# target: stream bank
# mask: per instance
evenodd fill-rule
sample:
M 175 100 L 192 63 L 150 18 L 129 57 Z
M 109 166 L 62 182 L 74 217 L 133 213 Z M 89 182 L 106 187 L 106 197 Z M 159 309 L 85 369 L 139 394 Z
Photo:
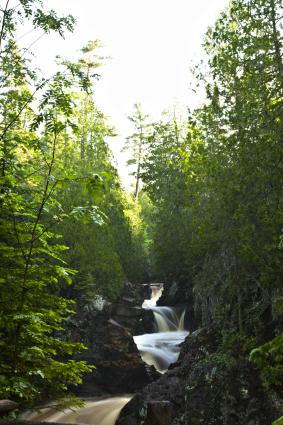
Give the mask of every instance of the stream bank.
M 280 405 L 274 393 L 263 386 L 258 370 L 249 361 L 249 348 L 244 346 L 246 342 L 232 338 L 223 347 L 223 335 L 216 328 L 207 326 L 198 328 L 190 333 L 182 344 L 178 360 L 169 366 L 167 373 L 148 385 L 138 392 L 122 410 L 116 425 L 228 425 L 271 425 L 280 413 Z M 168 290 L 161 296 L 161 303 L 174 302 L 174 295 L 170 294 Z M 190 316 L 186 315 L 186 324 L 190 320 Z M 196 324 L 194 317 L 194 322 L 192 326 Z
M 203 328 L 189 335 L 183 344 L 178 361 L 170 366 L 168 372 L 157 380 L 139 391 L 123 409 L 116 425 L 138 425 L 147 424 L 146 419 L 148 415 L 148 410 L 162 401 L 167 403 L 167 410 L 171 414 L 162 419 L 157 413 L 155 421 L 151 422 L 152 425 L 192 425 L 201 424 L 238 425 L 242 424 L 249 425 L 270 425 L 276 417 L 272 396 L 262 386 L 257 371 L 243 358 L 233 359 L 222 357 L 217 353 L 220 337 L 215 330 Z
M 77 394 L 82 397 L 86 395 L 96 396 L 91 400 L 85 399 L 86 406 L 75 411 L 68 410 L 61 412 L 48 408 L 42 408 L 40 413 L 28 413 L 25 417 L 30 420 L 66 423 L 85 423 L 95 425 L 114 425 L 121 409 L 129 402 L 132 396 L 120 396 L 121 393 L 130 388 L 136 392 L 164 374 L 170 365 L 177 360 L 180 350 L 180 343 L 184 341 L 188 333 L 184 328 L 184 310 L 155 305 L 162 292 L 163 284 L 151 284 L 152 297 L 144 301 L 143 308 L 134 306 L 139 294 L 128 293 L 135 288 L 129 284 L 125 288 L 126 292 L 118 304 L 105 306 L 100 312 L 96 312 L 94 322 L 85 322 L 84 333 L 80 332 L 80 338 L 88 338 L 83 341 L 88 347 L 88 351 L 83 360 L 90 361 L 93 355 L 97 364 L 101 360 L 98 370 L 88 376 L 78 390 Z M 168 406 L 167 416 L 170 416 L 171 406 L 166 402 L 151 404 L 153 418 L 157 408 L 162 411 L 162 417 Z M 151 333 L 132 336 L 147 327 L 151 329 Z M 96 328 L 91 330 L 87 328 L 89 323 L 96 323 Z M 98 398 L 100 391 L 103 397 Z M 147 418 L 150 419 L 150 412 Z M 145 362 L 141 361 L 141 356 Z
M 74 414 L 70 412 L 64 415 L 54 416 L 54 412 L 42 420 L 80 423 L 84 422 L 96 425 L 161 425 L 195 425 L 199 424 L 236 425 L 269 425 L 279 415 L 273 394 L 264 389 L 257 371 L 247 360 L 247 356 L 243 356 L 241 347 L 234 346 L 231 352 L 221 350 L 222 335 L 214 328 L 204 327 L 189 333 L 184 330 L 184 323 L 189 322 L 189 317 L 185 318 L 181 310 L 155 305 L 157 298 L 144 309 L 135 306 L 136 295 L 129 296 L 129 292 L 115 305 L 109 306 L 96 313 L 95 328 L 89 336 L 86 321 L 83 336 L 88 336 L 90 342 L 88 356 L 94 355 L 93 360 L 97 364 L 101 355 L 101 363 L 97 371 L 88 378 L 78 390 L 79 396 L 93 395 L 96 399 L 87 401 L 88 405 Z M 134 388 L 129 397 L 120 396 L 125 388 Z M 167 327 L 167 332 L 154 332 L 153 323 L 153 316 L 160 331 Z M 145 365 L 140 358 L 138 347 L 142 356 L 149 364 Z M 140 287 L 138 297 L 144 296 L 144 290 Z M 146 326 L 151 333 L 140 334 Z M 176 334 L 181 337 L 173 342 Z M 128 284 L 127 291 L 134 289 Z M 103 401 L 96 398 L 103 395 Z M 97 423 L 100 414 L 104 415 Z M 133 341 L 134 334 L 137 346 Z M 157 371 L 150 365 L 155 365 Z M 170 344 L 167 337 L 171 338 Z M 181 348 L 179 359 L 178 352 Z
M 87 349 L 78 356 L 77 360 L 83 360 L 96 367 L 91 373 L 85 375 L 83 382 L 80 386 L 70 389 L 79 397 L 119 396 L 121 394 L 133 394 L 141 388 L 151 382 L 152 378 L 149 374 L 141 358 L 132 336 L 141 332 L 143 328 L 143 320 L 150 323 L 151 317 L 144 319 L 144 312 L 141 305 L 147 292 L 147 287 L 134 285 L 127 282 L 118 302 L 104 305 L 100 308 L 96 308 L 88 312 L 79 312 L 77 319 L 68 325 L 68 338 L 83 342 Z M 150 325 L 146 323 L 145 327 Z

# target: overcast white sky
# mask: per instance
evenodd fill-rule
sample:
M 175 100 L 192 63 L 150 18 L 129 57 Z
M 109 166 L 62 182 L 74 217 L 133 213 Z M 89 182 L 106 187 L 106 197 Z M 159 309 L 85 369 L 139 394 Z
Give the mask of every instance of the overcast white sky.
M 140 102 L 145 112 L 157 118 L 161 111 L 176 105 L 188 105 L 192 108 L 199 99 L 189 90 L 190 76 L 189 69 L 192 64 L 197 62 L 200 57 L 202 40 L 208 26 L 213 24 L 221 10 L 228 5 L 228 0 L 44 0 L 45 7 L 52 8 L 61 13 L 74 15 L 77 21 L 74 34 L 66 34 L 65 41 L 53 36 L 44 36 L 32 48 L 38 57 L 41 67 L 47 75 L 52 71 L 52 63 L 56 54 L 71 58 L 76 57 L 80 48 L 86 44 L 88 40 L 100 39 L 104 46 L 100 54 L 111 57 L 100 71 L 101 79 L 96 88 L 96 101 L 102 111 L 109 116 L 110 123 L 116 127 L 119 136 L 110 143 L 118 163 L 118 167 L 123 180 L 127 184 L 125 164 L 125 157 L 119 153 L 125 138 L 132 131 L 126 116 L 131 114 L 134 103 Z

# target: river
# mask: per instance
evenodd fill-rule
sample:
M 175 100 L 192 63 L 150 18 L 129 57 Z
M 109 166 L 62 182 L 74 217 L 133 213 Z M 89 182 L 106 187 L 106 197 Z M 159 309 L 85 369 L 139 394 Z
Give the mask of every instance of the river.
M 133 337 L 139 351 L 144 362 L 154 367 L 161 373 L 165 373 L 168 369 L 169 365 L 175 362 L 178 358 L 180 350 L 180 345 L 189 333 L 184 328 L 184 319 L 185 311 L 176 308 L 163 306 L 155 306 L 162 293 L 163 289 L 163 284 L 151 284 L 151 298 L 144 301 L 143 308 L 148 309 L 153 311 L 155 322 L 155 332 L 149 334 L 137 335 Z M 30 412 L 22 416 L 24 419 L 48 422 L 75 423 L 95 425 L 114 425 L 122 408 L 130 401 L 131 395 L 99 399 L 98 398 L 85 400 L 85 406 L 76 410 L 67 409 L 63 411 L 59 411 L 52 408 L 47 408 L 43 409 L 39 412 Z
M 184 329 L 184 321 L 185 311 L 176 308 L 164 306 L 155 306 L 162 293 L 163 289 L 163 284 L 155 285 L 151 285 L 152 296 L 150 300 L 145 300 L 143 304 L 143 308 L 152 310 L 154 315 L 156 332 L 142 335 L 134 336 L 134 340 L 140 352 L 142 358 L 144 362 L 155 367 L 159 372 L 164 373 L 166 372 L 170 364 L 174 363 L 178 358 L 180 350 L 179 346 L 184 340 L 189 333 Z

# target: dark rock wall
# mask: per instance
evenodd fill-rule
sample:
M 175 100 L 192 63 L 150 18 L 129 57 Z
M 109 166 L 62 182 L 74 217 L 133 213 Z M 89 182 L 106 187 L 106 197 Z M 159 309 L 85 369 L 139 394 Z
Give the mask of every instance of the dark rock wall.
M 152 379 L 140 356 L 132 336 L 141 333 L 146 333 L 152 325 L 153 316 L 147 316 L 141 306 L 148 288 L 144 285 L 134 285 L 127 282 L 119 302 L 106 305 L 102 311 L 94 311 L 78 315 L 76 322 L 72 323 L 69 330 L 73 338 L 84 343 L 88 349 L 76 358 L 84 360 L 96 367 L 94 371 L 86 375 L 82 385 L 71 390 L 81 396 L 93 396 L 109 394 L 133 393 L 149 383 Z
M 152 422 L 149 412 L 149 407 L 156 403 L 165 402 L 171 406 L 171 425 L 194 425 L 201 424 L 208 425 L 212 424 L 223 425 L 270 425 L 274 419 L 278 416 L 271 397 L 262 385 L 257 372 L 252 365 L 247 362 L 246 358 L 239 356 L 226 356 L 218 351 L 220 336 L 214 329 L 200 329 L 187 337 L 183 344 L 178 362 L 171 366 L 167 373 L 156 381 L 148 385 L 133 398 L 124 408 L 116 425 L 152 425 L 156 424 L 167 425 L 168 418 L 162 422 Z

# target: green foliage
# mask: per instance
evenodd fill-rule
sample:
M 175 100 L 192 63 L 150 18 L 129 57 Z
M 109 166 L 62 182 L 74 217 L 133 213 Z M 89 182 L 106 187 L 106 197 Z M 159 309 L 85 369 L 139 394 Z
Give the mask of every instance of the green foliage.
M 65 168 L 72 177 L 71 181 L 66 175 L 62 180 L 64 184 L 59 188 L 64 210 L 70 211 L 71 219 L 59 225 L 65 244 L 71 248 L 65 254 L 66 261 L 72 264 L 78 271 L 70 292 L 79 299 L 79 304 L 83 309 L 94 303 L 98 295 L 109 300 L 115 300 L 119 295 L 126 277 L 135 283 L 143 278 L 143 268 L 141 246 L 136 240 L 134 226 L 131 219 L 127 216 L 128 210 L 134 208 L 125 197 L 120 187 L 116 170 L 112 166 L 110 153 L 105 138 L 112 135 L 113 131 L 108 125 L 104 116 L 96 107 L 89 94 L 76 97 L 76 115 L 78 126 L 74 140 L 65 135 L 63 156 L 64 172 Z
M 126 151 L 126 150 L 130 151 L 131 156 L 127 163 L 128 166 L 134 167 L 134 172 L 131 174 L 135 176 L 135 188 L 134 195 L 135 199 L 138 199 L 140 188 L 140 181 L 142 173 L 142 166 L 143 160 L 145 156 L 147 148 L 147 138 L 149 131 L 150 125 L 148 121 L 149 116 L 144 114 L 141 109 L 141 105 L 137 103 L 134 106 L 134 111 L 133 115 L 127 118 L 133 123 L 134 127 L 134 133 L 130 136 L 127 139 L 123 150 Z
M 164 281 L 177 280 L 183 282 L 187 280 L 191 274 L 190 267 L 190 260 L 188 256 L 188 244 L 191 240 L 191 212 L 188 202 L 185 197 L 185 192 L 190 180 L 195 180 L 194 175 L 191 170 L 193 163 L 197 166 L 202 148 L 202 142 L 199 137 L 197 129 L 188 125 L 175 117 L 168 116 L 161 122 L 154 124 L 152 133 L 148 141 L 148 153 L 143 164 L 144 171 L 142 175 L 146 190 L 154 204 L 150 219 L 153 223 L 150 227 L 150 238 L 152 239 L 151 252 L 153 258 L 154 270 Z
M 94 299 L 102 295 L 106 298 L 114 299 L 119 295 L 126 274 L 132 266 L 127 254 L 133 245 L 131 225 L 124 212 L 125 207 L 116 171 L 111 164 L 109 150 L 104 138 L 113 134 L 101 112 L 96 108 L 92 96 L 93 80 L 99 77 L 94 71 L 100 64 L 100 58 L 94 51 L 98 46 L 98 42 L 89 42 L 86 48 L 82 49 L 83 57 L 75 63 L 60 60 L 60 70 L 52 78 L 40 80 L 15 42 L 14 37 L 18 23 L 23 19 L 31 20 L 34 27 L 40 27 L 46 32 L 54 31 L 62 35 L 65 29 L 72 31 L 74 20 L 71 16 L 58 17 L 54 11 L 45 12 L 39 0 L 21 1 L 15 9 L 7 4 L 2 16 L 2 30 L 0 36 L 1 51 L 0 96 L 0 238 L 1 275 L 0 284 L 0 397 L 18 400 L 23 405 L 30 405 L 40 399 L 63 397 L 70 385 L 80 385 L 84 373 L 93 369 L 82 361 L 74 361 L 75 355 L 85 348 L 82 343 L 66 340 L 65 323 L 77 308 L 70 296 L 79 294 L 79 301 Z
M 0 185 L 0 267 L 0 397 L 18 399 L 25 405 L 43 397 L 62 396 L 70 384 L 78 385 L 89 366 L 74 360 L 74 355 L 84 348 L 81 344 L 65 340 L 64 324 L 77 308 L 70 299 L 77 298 L 79 311 L 117 299 L 126 278 L 139 283 L 151 266 L 155 276 L 166 282 L 178 282 L 184 298 L 193 303 L 200 323 L 220 328 L 222 336 L 221 350 L 211 360 L 223 375 L 229 376 L 229 369 L 236 370 L 235 358 L 250 359 L 260 370 L 264 381 L 270 389 L 280 392 L 282 388 L 283 343 L 281 329 L 282 269 L 282 189 L 283 185 L 282 138 L 283 71 L 282 58 L 282 6 L 280 0 L 233 0 L 205 36 L 208 72 L 199 76 L 207 91 L 207 102 L 185 120 L 169 114 L 149 126 L 147 117 L 136 103 L 131 119 L 136 129 L 126 143 L 133 152 L 129 164 L 135 167 L 136 186 L 134 197 L 127 197 L 122 191 L 105 138 L 115 135 L 93 100 L 94 83 L 99 77 L 96 70 L 104 59 L 96 53 L 99 41 L 91 41 L 81 50 L 82 56 L 76 63 L 58 58 L 60 69 L 51 79 L 39 78 L 15 42 L 16 27 L 26 20 L 48 33 L 54 31 L 60 34 L 73 29 L 74 17 L 58 17 L 53 10 L 45 11 L 40 0 L 21 0 L 15 9 L 7 2 L 2 14 L 2 26 L 0 32 Z M 140 178 L 145 185 L 140 192 Z
M 177 281 L 179 289 L 190 305 L 193 301 L 199 324 L 216 327 L 223 332 L 223 353 L 235 353 L 240 346 L 245 359 L 251 351 L 251 359 L 261 371 L 264 382 L 273 390 L 282 393 L 282 319 L 278 306 L 282 297 L 282 228 L 283 224 L 282 205 L 283 170 L 282 155 L 282 98 L 283 94 L 282 35 L 282 3 L 278 0 L 231 0 L 230 5 L 208 31 L 205 40 L 205 48 L 207 56 L 207 69 L 199 74 L 200 83 L 206 88 L 207 102 L 189 116 L 186 123 L 176 123 L 176 117 L 169 117 L 153 125 L 153 130 L 148 139 L 147 152 L 142 165 L 143 171 L 144 190 L 149 196 L 153 204 L 153 225 L 149 227 L 154 270 L 159 278 L 168 282 Z M 231 343 L 234 337 L 239 340 Z
M 283 333 L 279 333 L 277 336 L 268 342 L 258 347 L 253 349 L 250 353 L 250 359 L 261 371 L 263 379 L 265 383 L 268 387 L 277 389 L 280 392 L 282 388 L 283 374 Z M 282 317 L 283 310 L 283 306 L 282 297 L 278 299 L 275 308 L 275 313 Z
M 92 369 L 83 362 L 76 362 L 68 357 L 82 350 L 84 345 L 65 341 L 60 336 L 64 321 L 73 311 L 73 303 L 63 298 L 60 294 L 61 285 L 70 284 L 74 271 L 66 266 L 61 254 L 68 248 L 58 242 L 59 236 L 50 230 L 53 223 L 66 217 L 55 194 L 55 190 L 57 179 L 54 174 L 56 155 L 60 141 L 60 134 L 65 127 L 65 121 L 71 116 L 70 99 L 67 92 L 70 83 L 57 73 L 42 97 L 37 114 L 30 109 L 24 124 L 20 116 L 12 117 L 11 126 L 4 126 L 2 136 L 2 193 L 0 226 L 2 243 L 0 247 L 1 263 L 1 303 L 0 326 L 1 341 L 0 396 L 19 400 L 23 403 L 29 403 L 40 398 L 42 393 L 56 395 L 66 391 L 69 384 L 79 385 L 83 373 Z M 2 111 L 5 123 L 11 112 L 6 113 L 7 92 L 3 92 Z M 37 121 L 41 123 L 41 130 L 35 133 L 34 128 L 29 131 L 29 123 Z M 15 109 L 19 98 L 14 96 Z M 54 360 L 59 356 L 67 361 Z M 12 141 L 7 146 L 8 139 Z
M 231 1 L 230 7 L 220 17 L 207 34 L 205 45 L 208 58 L 208 73 L 199 77 L 206 88 L 208 102 L 188 117 L 188 123 L 178 125 L 175 117 L 153 125 L 154 130 L 149 138 L 148 151 L 143 164 L 145 189 L 157 208 L 152 231 L 153 251 L 156 272 L 167 281 L 176 280 L 184 285 L 183 291 L 190 297 L 194 295 L 195 306 L 204 324 L 214 323 L 218 326 L 238 329 L 240 333 L 256 334 L 263 339 L 267 338 L 265 322 L 271 321 L 276 299 L 281 292 L 282 252 L 277 248 L 282 227 L 282 117 L 282 58 L 278 54 L 282 48 L 279 26 L 281 6 L 279 1 L 258 2 Z
M 283 416 L 281 417 L 272 423 L 272 425 L 282 425 L 283 423 Z
M 250 359 L 256 364 L 258 368 L 262 370 L 265 381 L 271 386 L 277 386 L 282 387 L 283 371 L 283 334 L 280 334 L 271 341 L 259 347 L 252 350 L 250 355 Z

